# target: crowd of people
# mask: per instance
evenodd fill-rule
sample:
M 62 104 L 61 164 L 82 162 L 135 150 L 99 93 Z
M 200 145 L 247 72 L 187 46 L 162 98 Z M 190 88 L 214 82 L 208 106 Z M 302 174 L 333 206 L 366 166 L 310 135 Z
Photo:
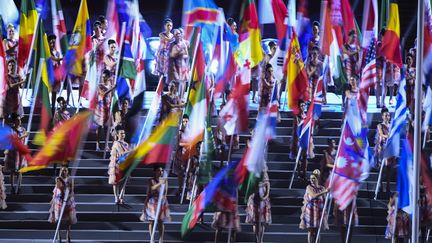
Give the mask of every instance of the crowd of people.
M 134 132 L 133 117 L 140 109 L 136 110 L 127 99 L 121 100 L 120 108 L 112 109 L 112 97 L 116 87 L 115 77 L 116 67 L 119 60 L 116 40 L 106 38 L 108 20 L 101 15 L 93 24 L 92 42 L 101 76 L 97 89 L 97 102 L 94 118 L 96 138 L 96 151 L 110 151 L 108 170 L 108 184 L 112 185 L 115 204 L 125 204 L 125 195 L 118 178 L 119 160 L 133 149 L 132 137 Z M 389 194 L 388 212 L 386 237 L 394 237 L 401 242 L 409 235 L 409 217 L 396 206 L 398 194 L 391 191 L 390 182 L 394 177 L 397 158 L 383 160 L 383 147 L 388 139 L 390 128 L 390 113 L 384 97 L 390 95 L 389 105 L 394 104 L 394 97 L 401 78 L 401 73 L 405 73 L 407 84 L 407 107 L 413 115 L 415 70 L 414 62 L 416 53 L 413 47 L 406 56 L 406 65 L 401 69 L 397 66 L 386 61 L 384 57 L 377 52 L 377 81 L 375 85 L 376 107 L 381 108 L 382 122 L 377 125 L 374 150 L 377 168 L 384 162 L 386 167 L 386 190 Z M 155 56 L 156 62 L 155 73 L 166 85 L 167 91 L 162 95 L 158 118 L 159 124 L 171 113 L 183 109 L 187 101 L 185 95 L 187 91 L 191 73 L 189 48 L 190 44 L 184 37 L 184 32 L 182 28 L 173 29 L 173 20 L 166 18 L 163 23 L 164 31 L 159 34 L 160 44 Z M 337 148 L 336 141 L 330 138 L 322 160 L 320 170 L 313 171 L 309 178 L 309 185 L 306 187 L 299 227 L 308 230 L 308 242 L 315 242 L 322 215 L 324 215 L 323 229 L 328 229 L 327 213 L 323 211 L 325 196 L 329 190 L 325 186 L 335 162 Z M 15 26 L 7 25 L 7 37 L 3 41 L 7 63 L 7 91 L 4 104 L 1 108 L 0 118 L 11 127 L 23 142 L 28 138 L 29 134 L 22 125 L 23 110 L 20 90 L 26 82 L 24 75 L 18 73 L 16 60 L 18 40 L 15 36 Z M 193 153 L 182 142 L 182 136 L 189 121 L 189 117 L 184 115 L 180 126 L 173 164 L 171 172 L 178 177 L 178 189 L 176 196 L 194 200 L 206 184 L 194 185 L 195 177 L 199 172 L 199 144 Z M 140 220 L 149 222 L 149 231 L 152 232 L 156 220 L 159 233 L 159 242 L 163 242 L 164 232 L 164 222 L 170 221 L 170 207 L 167 199 L 168 181 L 163 176 L 164 168 L 155 165 L 153 178 L 149 179 L 144 207 Z M 74 183 L 66 162 L 64 162 L 56 179 L 49 214 L 49 222 L 55 223 L 61 220 L 67 223 L 67 238 L 70 243 L 70 227 L 77 222 L 74 195 Z M 268 43 L 270 52 L 266 54 L 262 62 L 252 69 L 251 78 L 252 103 L 257 103 L 260 110 L 265 109 L 270 103 L 274 86 L 278 87 L 277 91 L 279 100 L 285 87 L 286 80 L 276 80 L 274 76 L 274 68 L 270 63 L 278 47 L 274 41 Z M 246 223 L 252 224 L 256 242 L 263 242 L 265 228 L 272 223 L 270 196 L 270 179 L 267 169 L 262 174 L 262 180 L 247 200 L 246 215 Z M 343 107 L 351 99 L 355 99 L 359 94 L 359 79 L 362 63 L 356 31 L 349 31 L 347 42 L 342 47 L 345 72 L 349 81 L 344 87 L 335 87 L 334 83 L 328 82 L 324 88 L 323 103 L 326 104 L 326 93 L 342 89 Z M 313 35 L 308 44 L 308 55 L 305 62 L 311 99 L 323 70 L 323 56 L 319 47 L 320 35 L 320 23 L 313 22 Z M 66 99 L 60 95 L 62 88 L 77 82 L 81 92 L 84 77 L 69 76 L 70 83 L 59 80 L 53 85 L 51 96 L 53 114 L 51 128 L 54 129 L 72 117 L 68 109 L 70 92 L 73 88 L 69 86 Z M 17 171 L 26 166 L 26 162 L 17 151 L 9 150 L 5 152 L 4 166 L 0 166 L 0 208 L 6 208 L 3 170 L 10 173 L 11 194 L 19 194 L 22 174 Z M 216 230 L 215 241 L 219 241 L 220 231 L 225 230 L 231 231 L 232 242 L 235 242 L 235 232 L 240 231 L 240 218 L 237 209 L 233 212 L 215 212 L 212 227 Z M 334 224 L 340 229 L 343 242 L 347 236 L 348 222 L 352 221 L 351 227 L 358 225 L 357 204 L 353 202 L 341 212 L 335 202 L 333 214 L 335 220 Z M 226 135 L 222 126 L 218 125 L 214 131 L 218 155 L 223 167 L 228 151 L 239 149 L 239 135 Z M 296 129 L 306 118 L 306 109 L 311 100 L 302 100 L 298 104 L 299 113 L 293 115 L 292 134 L 290 149 L 290 158 L 295 159 L 299 149 L 299 136 Z M 307 182 L 308 160 L 315 158 L 313 136 L 309 141 L 308 151 L 301 151 L 299 158 L 298 179 Z M 48 38 L 55 69 L 61 65 L 62 59 L 55 45 L 56 36 L 50 34 Z M 429 206 L 424 202 L 423 207 L 424 228 L 432 218 L 429 216 Z M 232 79 L 226 86 L 222 107 L 228 98 L 234 84 Z M 226 20 L 233 33 L 237 34 L 237 23 L 232 19 Z M 206 89 L 212 89 L 214 84 L 209 82 Z M 62 207 L 66 208 L 61 215 Z M 422 193 L 425 201 L 426 194 Z M 379 39 L 376 46 L 380 46 Z M 157 216 L 158 206 L 160 210 Z

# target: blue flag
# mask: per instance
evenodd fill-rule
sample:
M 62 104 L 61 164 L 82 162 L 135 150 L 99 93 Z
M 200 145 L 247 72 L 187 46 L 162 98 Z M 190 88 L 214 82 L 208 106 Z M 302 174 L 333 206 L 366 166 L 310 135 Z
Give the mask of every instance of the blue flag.
M 412 214 L 412 208 L 414 205 L 410 196 L 414 186 L 413 175 L 413 158 L 412 149 L 407 139 L 404 139 L 403 141 L 401 154 L 399 162 L 399 166 L 397 178 L 397 190 L 399 194 L 398 204 L 398 208 L 403 209 L 406 213 Z

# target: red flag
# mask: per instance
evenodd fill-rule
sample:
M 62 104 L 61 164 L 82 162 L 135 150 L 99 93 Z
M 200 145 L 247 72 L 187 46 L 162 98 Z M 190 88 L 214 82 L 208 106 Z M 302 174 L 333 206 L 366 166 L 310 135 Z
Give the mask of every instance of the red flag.
M 399 16 L 398 5 L 395 3 L 391 3 L 390 10 L 388 25 L 387 29 L 383 38 L 381 46 L 382 54 L 389 62 L 396 65 L 400 68 L 402 67 L 402 60 L 400 46 L 400 27 Z

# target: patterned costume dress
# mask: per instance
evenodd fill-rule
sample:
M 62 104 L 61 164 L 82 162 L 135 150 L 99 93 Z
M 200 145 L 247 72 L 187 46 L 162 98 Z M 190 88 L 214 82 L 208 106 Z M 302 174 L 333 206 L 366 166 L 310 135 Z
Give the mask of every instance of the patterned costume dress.
M 8 60 L 11 59 L 15 59 L 16 61 L 17 55 L 17 51 L 18 45 L 17 47 L 18 40 L 8 38 L 7 40 L 6 38 L 6 44 L 7 50 L 5 50 L 7 58 L 6 56 L 7 61 Z
M 397 205 L 393 205 L 395 204 L 393 202 L 391 205 L 389 201 L 388 207 L 388 211 L 387 222 L 388 222 L 385 233 L 385 238 L 388 239 L 392 239 L 393 235 L 398 238 L 404 238 L 409 236 L 411 227 L 410 225 L 410 221 L 409 217 L 410 217 L 406 212 L 400 209 L 397 209 Z
M 168 63 L 169 57 L 170 43 L 172 42 L 173 38 L 169 38 L 169 36 L 165 33 L 161 33 L 159 34 L 160 42 L 159 47 L 156 53 L 155 57 L 155 61 L 156 65 L 154 73 L 155 75 L 162 76 L 166 77 L 168 72 Z M 165 82 L 168 83 L 168 81 Z
M 171 106 L 179 103 L 179 100 L 177 96 L 176 95 L 164 94 L 161 98 L 161 105 L 159 117 L 159 123 L 161 123 L 164 119 L 168 117 L 171 112 L 175 109 Z
M 344 58 L 344 62 L 348 79 L 352 76 L 354 75 L 358 75 L 359 71 L 358 63 L 359 61 L 359 57 L 358 52 L 355 54 L 351 54 L 351 55 L 347 52 L 354 52 L 359 51 L 359 46 L 355 44 L 345 44 L 344 46 L 344 50 L 346 50 L 343 54 Z
M 412 67 L 406 70 L 406 92 L 407 106 L 410 110 L 410 114 L 414 112 L 414 100 L 415 102 L 414 95 L 414 88 L 416 73 L 416 68 Z
M 115 71 L 117 60 L 115 57 L 108 54 L 104 56 L 104 69 L 109 70 L 111 74 L 111 76 L 113 76 L 115 75 Z
M 4 117 L 6 117 L 11 114 L 14 113 L 18 113 L 19 107 L 19 103 L 20 99 L 19 94 L 19 86 L 10 87 L 10 85 L 7 89 L 6 96 L 4 104 L 3 113 L 4 111 Z M 20 82 L 20 77 L 17 75 L 12 75 L 8 74 L 7 79 L 8 84 L 11 85 Z
M 75 203 L 73 190 L 72 185 L 73 184 L 72 179 L 69 177 L 65 179 L 61 178 L 65 183 L 66 187 L 62 189 L 56 186 L 53 191 L 53 196 L 51 202 L 50 201 L 51 206 L 49 212 L 49 217 L 48 221 L 51 223 L 57 223 L 60 217 L 61 210 L 63 206 L 66 189 L 69 187 L 70 193 L 66 201 L 66 204 L 62 219 L 70 224 L 76 224 L 77 222 Z
M 267 180 L 259 183 L 258 189 L 258 193 L 255 193 L 249 196 L 247 204 L 246 213 L 246 218 L 245 222 L 253 224 L 260 223 L 264 223 L 262 224 L 268 225 L 272 223 L 271 212 L 271 206 L 269 198 L 263 199 L 263 197 L 267 194 L 266 189 L 264 182 L 269 182 L 267 176 Z
M 261 87 L 260 89 L 261 91 L 260 108 L 264 108 L 267 107 L 270 102 L 271 97 L 273 89 L 274 84 L 275 86 L 275 81 L 274 77 L 265 77 L 269 75 L 263 75 L 262 79 L 260 83 Z
M 59 92 L 61 85 L 61 81 L 63 80 L 59 80 L 55 79 L 54 84 L 52 86 L 52 92 Z M 61 56 L 60 52 L 54 49 L 50 51 L 52 57 L 57 58 L 55 59 L 60 59 L 61 57 Z M 54 71 L 60 67 L 61 65 L 61 61 L 56 61 L 53 59 L 51 59 L 53 64 Z
M 5 209 L 7 208 L 6 199 L 6 190 L 4 182 L 3 166 L 1 164 L 0 167 L 0 209 Z
M 109 90 L 110 90 L 112 86 L 110 84 L 106 85 L 104 83 L 100 83 L 98 86 L 98 101 L 95 113 L 95 117 L 97 125 L 101 126 L 105 126 L 109 120 L 110 110 L 111 96 L 111 92 L 107 94 L 104 96 L 103 94 Z
M 177 83 L 177 87 L 179 87 L 179 85 L 184 85 L 187 81 L 189 78 L 189 69 L 190 71 L 189 62 L 189 57 L 186 53 L 186 55 L 179 55 L 175 57 L 170 56 L 169 60 L 168 69 L 168 83 L 175 82 Z M 178 43 L 174 42 L 171 43 L 170 48 L 170 53 L 175 49 L 179 51 L 180 50 L 186 51 L 187 52 L 189 44 L 187 41 L 183 40 L 179 42 Z
M 109 167 L 108 171 L 109 179 L 108 183 L 112 185 L 117 185 L 118 181 L 117 175 L 119 174 L 119 169 L 117 161 L 118 161 L 119 157 L 129 151 L 129 146 L 126 142 L 122 141 L 114 141 L 111 151 L 111 153 Z
M 156 218 L 156 213 L 158 202 L 160 191 L 160 187 L 154 190 L 151 189 L 152 186 L 157 184 L 159 183 L 158 179 L 152 178 L 150 178 L 148 183 L 147 198 L 145 203 L 144 206 L 143 212 L 140 218 L 141 221 L 154 221 Z M 165 195 L 165 193 L 167 190 L 167 186 L 165 186 L 165 192 L 163 193 L 163 197 L 161 201 L 161 204 L 159 216 L 159 220 L 163 222 L 167 222 L 171 221 L 169 205 L 167 199 Z
M 308 72 L 309 83 L 311 98 L 311 99 L 315 98 L 313 96 L 315 92 L 316 86 L 317 83 L 322 71 L 323 65 L 324 64 L 320 61 L 316 61 L 318 62 L 314 63 L 311 61 L 310 60 L 307 64 L 307 68 Z
M 312 185 L 308 185 L 304 197 L 302 209 L 302 213 L 300 217 L 301 221 L 299 227 L 301 229 L 318 228 L 320 223 L 320 219 L 323 211 L 325 197 L 322 195 L 316 198 L 312 198 L 311 194 L 309 196 L 308 190 L 312 191 L 316 194 L 321 193 L 325 191 L 324 187 L 319 185 L 317 186 Z M 323 229 L 328 229 L 327 216 L 325 213 L 323 223 Z
M 377 164 L 382 162 L 383 156 L 383 150 L 385 145 L 387 141 L 387 138 L 380 136 L 379 131 L 377 126 L 375 138 L 374 156 L 378 161 L 377 160 Z M 383 134 L 388 136 L 389 134 L 390 125 L 388 124 L 380 123 L 381 129 Z

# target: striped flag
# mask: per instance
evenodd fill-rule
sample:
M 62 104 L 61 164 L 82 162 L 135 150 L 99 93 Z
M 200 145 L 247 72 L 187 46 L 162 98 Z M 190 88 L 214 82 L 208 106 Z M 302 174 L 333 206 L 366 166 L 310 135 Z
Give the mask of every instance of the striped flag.
M 144 141 L 132 150 L 123 161 L 119 161 L 119 173 L 118 178 L 122 179 L 129 177 L 132 172 L 138 165 L 143 164 L 148 165 L 160 163 L 167 163 L 171 158 L 175 137 L 178 131 L 178 125 L 180 113 L 178 112 L 174 112 L 169 115 L 155 130 L 148 139 Z
M 272 139 L 276 138 L 277 133 L 276 135 L 277 120 L 279 111 L 278 90 L 277 85 L 274 85 L 272 93 L 272 96 L 271 101 L 268 106 L 269 120 L 269 126 L 268 124 L 266 135 L 267 139 Z
M 400 45 L 400 29 L 399 12 L 397 3 L 390 3 L 390 13 L 387 28 L 384 37 L 383 37 L 381 46 L 382 54 L 389 62 L 396 65 L 400 68 L 402 67 L 402 61 Z
M 56 49 L 61 51 L 62 55 L 66 55 L 65 54 L 67 50 L 68 46 L 67 32 L 65 23 L 62 9 L 60 0 L 51 0 L 51 7 L 52 17 L 53 31 L 57 38 L 56 39 Z
M 407 104 L 406 93 L 406 79 L 402 77 L 399 87 L 396 106 L 392 121 L 388 139 L 387 140 L 384 150 L 384 154 L 383 158 L 386 159 L 392 157 L 399 157 L 400 143 L 400 136 L 402 131 L 405 126 L 407 121 L 406 122 L 408 112 L 406 104 Z
M 36 29 L 38 14 L 36 10 L 34 0 L 21 0 L 20 17 L 19 39 L 18 44 L 18 56 L 17 60 L 18 70 L 20 70 L 20 73 L 24 71 L 25 66 L 28 59 L 32 50 L 32 41 L 35 37 L 33 36 Z
M 358 100 L 360 112 L 363 124 L 367 124 L 367 109 L 370 89 L 376 82 L 377 77 L 376 70 L 376 39 L 372 38 L 367 52 L 366 60 L 366 64 L 362 70 L 360 86 L 360 95 L 358 96 Z
M 306 118 L 300 122 L 297 129 L 297 133 L 299 137 L 299 144 L 300 148 L 304 151 L 309 151 L 310 138 L 311 138 L 315 120 L 314 117 L 314 112 L 315 100 L 313 100 L 310 104 L 308 108 L 308 110 Z
M 327 63 L 326 61 L 324 65 L 326 66 L 322 72 L 322 73 L 318 79 L 317 81 L 316 88 L 314 92 L 313 103 L 313 116 L 314 120 L 318 120 L 320 118 L 322 109 L 323 101 L 324 81 L 324 75 L 326 75 L 327 71 Z
M 293 110 L 294 114 L 297 114 L 299 111 L 297 105 L 299 100 L 303 100 L 307 101 L 310 99 L 308 90 L 309 84 L 304 64 L 301 55 L 300 48 L 297 36 L 294 30 L 293 35 L 291 40 L 290 47 L 287 57 L 288 57 L 287 66 L 287 91 L 288 107 Z

